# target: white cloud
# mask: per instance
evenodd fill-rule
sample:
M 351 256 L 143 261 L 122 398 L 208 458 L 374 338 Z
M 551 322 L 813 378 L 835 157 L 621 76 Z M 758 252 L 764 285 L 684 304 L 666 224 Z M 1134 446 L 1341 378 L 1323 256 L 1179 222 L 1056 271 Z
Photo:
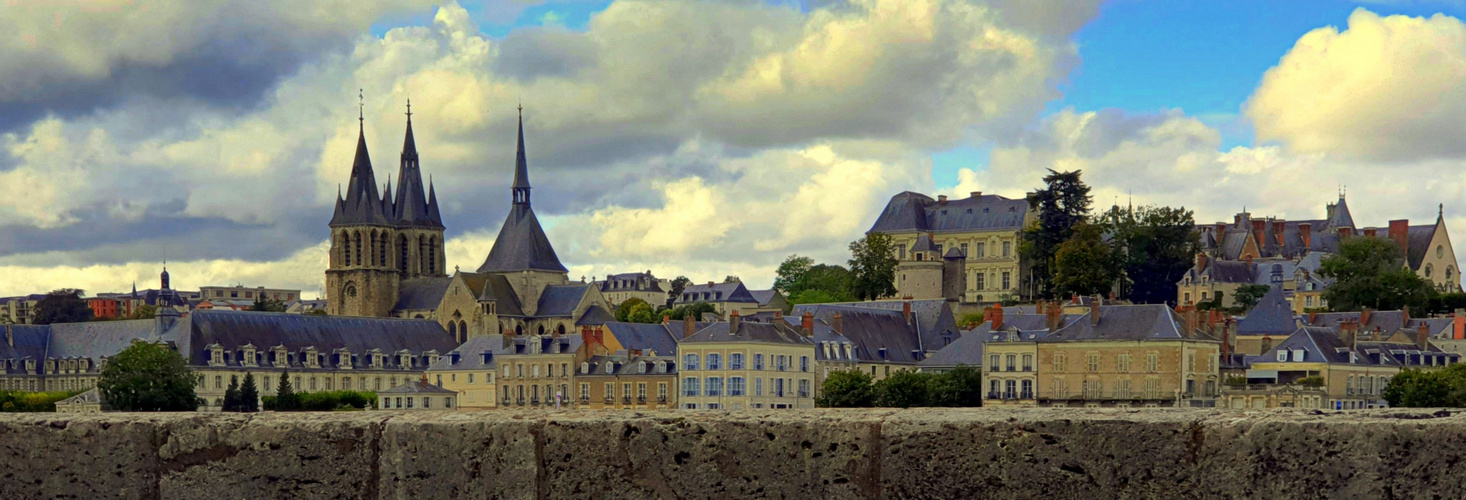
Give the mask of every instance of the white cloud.
M 1329 27 L 1316 29 L 1302 36 L 1287 54 L 1266 75 L 1245 106 L 1246 115 L 1254 122 L 1257 138 L 1262 141 L 1279 141 L 1293 151 L 1304 153 L 1326 153 L 1378 160 L 1410 160 L 1466 156 L 1466 143 L 1459 139 L 1466 131 L 1466 87 L 1460 84 L 1466 72 L 1466 25 L 1456 18 L 1439 14 L 1426 18 L 1395 15 L 1383 17 L 1362 8 L 1351 13 L 1346 30 Z

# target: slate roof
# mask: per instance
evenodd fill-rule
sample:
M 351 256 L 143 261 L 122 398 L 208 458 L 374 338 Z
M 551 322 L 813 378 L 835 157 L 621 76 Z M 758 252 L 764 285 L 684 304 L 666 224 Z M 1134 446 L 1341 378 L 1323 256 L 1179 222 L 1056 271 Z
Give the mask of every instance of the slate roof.
M 766 306 L 778 293 L 776 289 L 767 289 L 765 290 L 748 290 L 749 294 L 762 306 Z
M 1237 322 L 1237 335 L 1276 335 L 1280 336 L 1289 334 L 1298 328 L 1298 323 L 1291 308 L 1284 297 L 1282 287 L 1275 284 L 1259 301 L 1249 313 Z
M 1357 342 L 1353 348 L 1348 347 L 1333 328 L 1306 326 L 1300 328 L 1272 349 L 1257 358 L 1252 359 L 1252 363 L 1267 362 L 1276 362 L 1279 350 L 1304 350 L 1305 354 L 1302 362 L 1323 362 L 1336 364 L 1384 365 L 1388 366 L 1431 365 L 1431 357 L 1436 358 L 1436 364 L 1445 364 L 1446 359 L 1453 363 L 1460 359 L 1459 354 L 1444 352 L 1432 343 L 1423 351 L 1413 344 L 1377 342 Z M 1286 362 L 1297 362 L 1290 356 Z M 1351 351 L 1354 355 L 1351 363 Z
M 496 274 L 486 275 L 479 274 L 466 277 L 466 281 L 472 279 L 471 286 L 475 284 L 479 286 L 479 300 L 486 301 L 495 301 L 498 313 L 502 316 L 524 316 L 518 297 L 505 276 Z
M 411 310 L 435 310 L 441 302 L 443 297 L 452 281 L 450 277 L 429 277 L 404 280 L 400 281 L 398 302 L 392 309 L 398 311 Z
M 411 120 L 409 113 L 398 175 L 398 184 L 394 200 L 391 205 L 393 209 L 393 221 L 400 227 L 419 227 L 439 229 L 444 228 L 436 204 L 435 196 L 430 199 L 425 196 L 424 184 L 421 178 L 420 162 L 415 143 Z
M 733 332 L 729 322 L 720 322 L 712 323 L 702 328 L 691 336 L 682 339 L 680 343 L 737 342 L 753 342 L 787 344 L 807 344 L 812 345 L 812 341 L 786 325 L 740 321 L 737 331 Z
M 521 115 L 514 185 L 512 189 L 519 197 L 521 192 L 524 199 L 514 201 L 507 217 L 484 264 L 478 268 L 478 272 L 508 272 L 528 270 L 540 270 L 558 272 L 566 272 L 536 217 L 532 208 L 529 197 L 530 186 L 528 179 L 522 120 Z
M 917 238 L 909 250 L 911 252 L 936 252 L 937 248 L 935 244 L 928 235 L 927 233 L 922 233 Z
M 383 391 L 377 391 L 378 394 L 456 394 L 456 391 L 448 390 L 433 384 L 420 380 L 414 380 Z
M 507 354 L 534 354 L 532 347 L 534 342 L 539 342 L 539 354 L 554 354 L 554 344 L 559 344 L 559 353 L 565 354 L 577 352 L 583 344 L 583 338 L 579 335 L 567 335 L 556 337 L 549 335 L 533 335 L 512 338 L 506 347 Z
M 658 350 L 659 356 L 628 356 L 624 354 L 607 356 L 591 356 L 581 368 L 586 368 L 577 377 L 648 375 L 675 375 L 677 371 L 677 364 L 673 356 L 662 356 Z M 608 364 L 612 367 L 609 372 L 605 369 Z
M 390 209 L 384 209 L 382 196 L 378 191 L 364 135 L 364 129 L 359 129 L 358 143 L 344 200 L 339 193 L 332 219 L 329 224 L 332 228 L 353 225 L 369 225 L 392 226 Z
M 536 311 L 536 317 L 548 317 L 569 316 L 573 315 L 574 311 L 590 288 L 590 284 L 568 284 L 566 285 L 552 285 L 545 287 L 539 298 L 538 307 Z
M 1029 207 L 1027 200 L 1017 200 L 995 195 L 987 195 L 949 200 L 944 204 L 925 195 L 908 191 L 894 195 L 868 232 L 963 231 L 1001 229 L 1017 230 L 1022 228 Z
M 576 326 L 595 325 L 601 325 L 615 321 L 614 315 L 597 305 L 593 305 L 586 310 L 584 314 L 576 321 Z
M 1089 312 L 1074 321 L 1038 340 L 1044 342 L 1123 340 L 1215 340 L 1196 332 L 1188 331 L 1182 326 L 1183 321 L 1168 307 L 1162 304 L 1146 304 L 1142 305 L 1125 305 L 1103 306 L 1099 307 L 1100 321 L 1094 325 Z
M 1425 257 L 1430 249 L 1430 244 L 1434 236 L 1436 228 L 1435 224 L 1427 225 L 1409 226 L 1407 232 L 1407 246 L 1406 253 L 1411 269 L 1419 269 Z
M 963 334 L 950 344 L 944 347 L 918 363 L 921 368 L 943 368 L 954 367 L 958 365 L 981 366 L 983 358 L 984 347 L 988 334 L 972 332 Z
M 626 350 L 650 350 L 660 355 L 672 355 L 676 353 L 677 347 L 677 337 L 681 334 L 682 322 L 675 322 L 665 325 L 660 323 L 648 324 L 610 321 L 603 324 L 610 333 Z
M 505 347 L 504 335 L 496 334 L 471 336 L 467 341 L 442 356 L 429 369 L 437 371 L 476 371 L 495 370 L 500 356 L 509 352 Z M 485 352 L 490 354 L 486 359 Z M 456 361 L 453 354 L 457 354 Z
M 238 353 L 241 346 L 251 344 L 266 355 L 273 346 L 284 346 L 288 352 L 298 353 L 312 346 L 320 353 L 328 355 L 326 365 L 339 363 L 335 356 L 329 356 L 336 349 L 345 348 L 358 357 L 356 366 L 366 366 L 369 360 L 363 355 L 376 348 L 386 356 L 389 365 L 397 363 L 394 353 L 405 349 L 417 357 L 431 350 L 442 354 L 451 351 L 458 343 L 436 321 L 380 318 L 342 317 L 235 311 L 208 310 L 196 311 L 184 321 L 182 331 L 163 339 L 176 341 L 179 352 L 186 353 L 192 365 L 207 365 L 211 356 L 207 346 L 216 343 L 228 351 Z M 237 366 L 237 356 L 231 356 L 231 364 Z
M 1345 227 L 1354 228 L 1355 224 L 1346 202 L 1345 196 L 1341 194 L 1337 203 L 1329 206 L 1328 211 L 1328 218 L 1327 222 L 1329 226 L 1334 228 Z
M 659 281 L 649 272 L 644 272 L 609 275 L 602 281 L 596 282 L 602 292 L 628 290 L 654 292 L 665 292 L 661 287 Z
M 907 322 L 900 310 L 896 310 L 835 304 L 811 304 L 797 311 L 794 326 L 806 311 L 812 313 L 817 321 L 829 325 L 834 325 L 833 315 L 841 314 L 841 335 L 854 343 L 859 359 L 878 362 L 915 363 L 925 356 L 925 352 L 940 349 L 946 342 L 930 347 L 924 346 L 920 338 L 917 325 Z M 885 348 L 885 355 L 880 353 Z
M 93 388 L 84 392 L 54 403 L 59 406 L 64 406 L 86 404 L 98 404 L 102 403 L 102 398 L 99 389 Z
M 148 340 L 153 337 L 155 320 L 125 320 L 115 321 L 56 324 L 50 325 L 45 357 L 54 358 L 66 358 L 77 357 L 97 360 L 115 355 L 130 346 L 133 340 L 138 339 Z
M 946 344 L 945 339 L 955 339 L 959 331 L 954 315 L 944 299 L 910 300 L 913 315 L 924 351 L 931 352 L 937 350 Z M 883 300 L 876 301 L 795 305 L 791 316 L 801 316 L 804 311 L 821 306 L 840 306 L 859 307 L 890 310 L 899 312 L 903 310 L 903 300 Z
M 684 304 L 700 302 L 716 303 L 720 302 L 743 303 L 760 303 L 740 281 L 733 283 L 718 283 L 694 285 L 687 285 L 682 293 L 674 303 L 678 304 Z

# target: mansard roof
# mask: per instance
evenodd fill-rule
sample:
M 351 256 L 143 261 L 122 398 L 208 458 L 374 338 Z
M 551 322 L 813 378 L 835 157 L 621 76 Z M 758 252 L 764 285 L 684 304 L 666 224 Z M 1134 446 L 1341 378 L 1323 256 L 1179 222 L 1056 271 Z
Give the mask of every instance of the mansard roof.
M 751 342 L 805 345 L 813 345 L 811 340 L 803 336 L 787 324 L 750 322 L 740 320 L 736 332 L 730 322 L 717 322 L 709 324 L 696 333 L 683 339 L 680 343 L 739 342 Z
M 841 314 L 841 334 L 855 344 L 861 360 L 903 363 L 916 363 L 921 353 L 927 351 L 922 340 L 916 322 L 908 322 L 901 311 L 839 304 L 811 304 L 795 311 L 799 314 L 791 317 L 798 321 L 804 312 L 810 312 L 819 322 L 834 325 L 834 314 Z M 934 351 L 945 344 L 939 343 L 929 348 Z M 885 349 L 885 356 L 880 356 L 881 349 Z
M 713 283 L 694 285 L 687 285 L 684 289 L 683 293 L 676 298 L 675 303 L 693 303 L 700 302 L 717 303 L 722 302 L 745 303 L 760 303 L 740 281 L 732 283 Z
M 470 336 L 467 341 L 442 356 L 429 368 L 433 370 L 494 370 L 497 366 L 498 356 L 512 352 L 506 346 L 505 337 L 500 334 Z M 456 362 L 453 358 L 454 353 L 458 355 Z M 486 361 L 484 353 L 490 353 Z
M 1182 320 L 1168 307 L 1162 304 L 1099 306 L 1100 319 L 1096 325 L 1092 318 L 1092 313 L 1086 313 L 1076 320 L 1038 340 L 1043 342 L 1123 340 L 1216 340 L 1182 327 Z
M 684 325 L 679 321 L 669 324 L 656 323 L 652 324 L 632 323 L 611 321 L 604 323 L 605 327 L 623 348 L 643 351 L 650 350 L 660 355 L 668 355 L 675 354 L 677 349 L 677 337 Z
M 1022 228 L 1029 208 L 1027 200 L 1007 198 L 995 195 L 983 195 L 949 200 L 944 203 L 922 194 L 907 191 L 894 195 L 869 232 L 952 231 L 1001 230 L 1016 230 Z
M 187 353 L 192 365 L 208 365 L 209 355 L 204 346 L 218 344 L 230 350 L 251 343 L 264 351 L 276 346 L 284 346 L 287 351 L 296 352 L 311 346 L 321 353 L 330 353 L 336 349 L 345 348 L 355 355 L 376 349 L 388 355 L 404 350 L 417 354 L 435 350 L 440 353 L 448 352 L 458 344 L 436 321 L 382 318 L 338 317 L 276 313 L 206 310 L 194 312 L 186 321 L 188 325 L 177 340 L 180 352 Z

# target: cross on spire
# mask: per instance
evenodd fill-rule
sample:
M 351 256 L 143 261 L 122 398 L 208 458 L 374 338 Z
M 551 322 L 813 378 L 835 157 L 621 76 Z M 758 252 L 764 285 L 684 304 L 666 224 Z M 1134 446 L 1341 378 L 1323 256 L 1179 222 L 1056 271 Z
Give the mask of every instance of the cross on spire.
M 407 108 L 406 117 L 407 115 L 409 122 L 412 115 L 410 98 L 408 98 L 407 101 Z
M 363 89 L 359 88 L 359 124 L 364 124 L 364 100 Z

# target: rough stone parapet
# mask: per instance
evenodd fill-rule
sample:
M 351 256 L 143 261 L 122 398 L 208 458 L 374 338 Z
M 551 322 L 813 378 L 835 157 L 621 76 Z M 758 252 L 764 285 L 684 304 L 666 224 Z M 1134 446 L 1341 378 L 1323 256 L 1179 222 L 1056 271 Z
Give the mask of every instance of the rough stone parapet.
M 0 452 L 8 459 L 0 478 L 0 497 L 7 498 L 470 498 L 1099 498 L 1466 498 L 1466 415 L 1446 411 L 1370 410 L 1343 412 L 1190 410 L 1035 409 L 886 409 L 758 412 L 477 412 L 234 414 L 0 414 Z

